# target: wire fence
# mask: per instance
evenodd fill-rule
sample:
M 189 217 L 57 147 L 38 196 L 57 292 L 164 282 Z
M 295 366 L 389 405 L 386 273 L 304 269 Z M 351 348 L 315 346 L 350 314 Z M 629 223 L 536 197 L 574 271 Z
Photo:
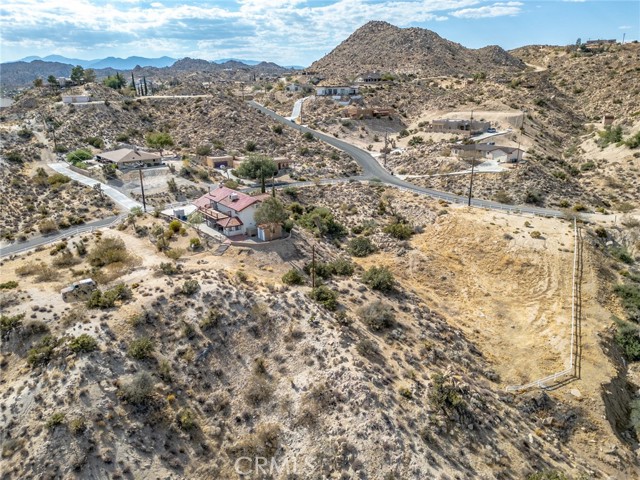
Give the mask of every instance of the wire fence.
M 574 218 L 574 248 L 573 265 L 572 288 L 572 306 L 569 367 L 553 374 L 522 385 L 511 385 L 506 387 L 506 390 L 512 392 L 522 392 L 534 388 L 540 388 L 544 389 L 566 377 L 570 378 L 575 376 L 576 362 L 576 339 L 577 323 L 579 319 L 579 311 L 578 307 L 579 297 L 578 279 L 579 257 L 579 241 L 577 223 Z

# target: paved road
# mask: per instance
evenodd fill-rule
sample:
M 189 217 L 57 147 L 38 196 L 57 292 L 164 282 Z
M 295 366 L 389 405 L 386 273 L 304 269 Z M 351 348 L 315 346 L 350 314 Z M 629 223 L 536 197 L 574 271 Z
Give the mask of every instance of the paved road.
M 292 112 L 292 115 L 287 119 L 290 120 L 294 120 L 300 117 L 301 112 L 304 101 L 311 97 L 306 97 L 301 99 L 300 99 L 295 102 Z
M 100 184 L 102 191 L 114 201 L 127 210 L 137 207 L 142 207 L 142 204 L 130 198 L 116 189 L 99 181 L 76 172 L 72 170 L 64 163 L 52 163 L 47 165 L 58 172 L 63 174 L 80 183 L 92 187 L 97 184 Z
M 120 220 L 124 216 L 111 216 L 106 218 L 90 222 L 73 228 L 67 229 L 51 235 L 42 235 L 31 238 L 24 242 L 16 243 L 0 248 L 0 257 L 16 254 L 56 241 L 64 237 L 68 237 L 75 234 L 90 231 L 101 228 L 110 226 Z
M 366 175 L 370 175 L 384 183 L 405 190 L 430 196 L 437 199 L 442 199 L 450 202 L 466 204 L 468 198 L 450 193 L 417 186 L 402 180 L 391 174 L 370 155 L 370 153 L 344 141 L 292 122 L 261 105 L 253 101 L 248 101 L 250 105 L 267 115 L 289 127 L 302 132 L 310 132 L 317 138 L 343 151 L 352 157 L 361 167 Z M 508 205 L 492 201 L 479 199 L 472 199 L 471 206 L 496 210 L 527 213 L 544 216 L 559 217 L 564 216 L 563 212 L 555 210 L 525 205 L 520 206 Z

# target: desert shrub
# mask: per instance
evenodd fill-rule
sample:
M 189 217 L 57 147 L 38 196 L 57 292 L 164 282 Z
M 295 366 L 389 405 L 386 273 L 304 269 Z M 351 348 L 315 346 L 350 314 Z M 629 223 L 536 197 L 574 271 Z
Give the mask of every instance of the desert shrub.
M 315 288 L 310 292 L 310 297 L 326 308 L 327 310 L 334 311 L 336 310 L 338 305 L 337 300 L 338 294 L 326 286 L 322 285 Z
M 146 372 L 140 372 L 129 382 L 121 387 L 121 397 L 129 403 L 136 405 L 142 405 L 147 403 L 151 400 L 153 392 L 154 382 L 150 374 Z
M 278 124 L 272 127 L 273 132 L 277 134 L 282 134 L 283 130 L 283 129 L 282 125 Z
M 127 352 L 129 356 L 137 360 L 141 360 L 149 358 L 153 352 L 155 347 L 153 341 L 149 338 L 143 337 L 132 341 L 129 345 Z
M 543 198 L 540 192 L 539 192 L 535 190 L 528 190 L 525 192 L 524 201 L 525 203 L 530 204 L 538 205 L 542 204 Z
M 625 144 L 628 148 L 632 149 L 639 148 L 640 146 L 640 132 L 637 132 L 636 134 L 632 136 L 625 140 Z
M 622 130 L 621 126 L 614 126 L 616 127 L 607 126 L 604 131 L 599 132 L 599 136 L 598 145 L 603 148 L 613 143 L 620 143 L 622 140 Z
M 629 264 L 634 264 L 634 259 L 625 247 L 614 247 L 610 249 L 611 255 L 618 260 L 624 263 Z
M 538 231 L 531 231 L 530 234 L 531 238 L 538 239 L 542 238 L 542 234 Z
M 86 353 L 91 352 L 97 349 L 97 343 L 96 339 L 91 336 L 87 334 L 82 334 L 76 337 L 75 337 L 69 342 L 69 346 L 73 352 L 78 353 Z
M 160 263 L 159 267 L 158 267 L 161 272 L 166 275 L 174 275 L 180 272 L 180 270 L 174 263 L 170 262 L 162 262 L 164 263 Z
M 60 425 L 64 422 L 65 418 L 65 414 L 61 412 L 56 412 L 50 416 L 45 425 L 47 429 L 51 430 Z
M 200 290 L 200 285 L 198 281 L 194 279 L 190 279 L 192 280 L 186 280 L 182 286 L 181 291 L 184 295 L 188 296 L 192 296 Z
M 573 206 L 573 210 L 577 212 L 582 212 L 587 211 L 587 206 L 581 203 L 577 203 Z
M 18 282 L 16 281 L 9 281 L 1 283 L 0 284 L 0 290 L 4 290 L 13 289 L 18 287 Z
M 12 331 L 18 329 L 22 325 L 22 321 L 25 316 L 23 312 L 22 314 L 12 315 L 14 316 L 0 315 L 0 332 L 2 339 L 6 339 Z
M 290 187 L 286 187 L 283 189 L 283 193 L 287 195 L 293 199 L 297 198 L 298 194 L 298 190 L 296 187 L 288 186 Z
M 393 237 L 400 240 L 407 240 L 413 235 L 414 231 L 413 227 L 407 223 L 403 223 L 397 222 L 384 227 L 383 231 Z
M 272 423 L 267 424 L 260 424 L 253 433 L 240 438 L 236 443 L 227 449 L 227 454 L 232 458 L 239 458 L 243 457 L 254 458 L 272 458 L 277 452 L 280 447 L 280 443 L 281 429 L 279 425 Z
M 70 182 L 71 180 L 70 178 L 60 173 L 55 173 L 47 178 L 48 183 L 49 181 L 50 186 L 55 188 L 59 186 Z
M 34 320 L 25 324 L 22 330 L 23 337 L 29 337 L 31 336 L 49 332 L 49 327 L 43 322 L 38 320 Z
M 356 237 L 351 240 L 348 245 L 347 248 L 350 254 L 356 257 L 365 257 L 374 252 L 376 249 L 370 239 L 366 237 Z
M 395 315 L 392 308 L 387 304 L 380 301 L 374 301 L 358 309 L 358 313 L 363 322 L 371 329 L 377 331 L 385 329 L 394 325 Z
M 78 264 L 83 261 L 79 258 L 75 257 L 70 251 L 66 251 L 59 255 L 58 255 L 53 259 L 52 264 L 53 266 L 61 268 L 66 267 L 70 267 Z
M 165 253 L 166 256 L 174 260 L 177 260 L 185 253 L 184 249 L 178 248 L 174 248 L 167 250 Z
M 310 141 L 314 139 L 314 137 L 313 133 L 309 132 L 305 132 L 303 135 L 303 138 L 308 141 Z
M 424 139 L 423 137 L 419 135 L 415 135 L 409 140 L 408 145 L 411 146 L 416 146 L 424 143 Z
M 110 289 L 105 291 L 97 290 L 93 291 L 87 302 L 87 308 L 95 308 L 104 309 L 113 308 L 117 300 L 128 300 L 133 296 L 130 288 L 125 284 L 121 283 Z
M 291 269 L 282 276 L 282 282 L 288 285 L 300 285 L 304 284 L 304 278 L 297 269 Z
M 341 237 L 345 235 L 346 231 L 345 227 L 343 225 L 336 221 L 333 215 L 329 209 L 324 207 L 314 207 L 298 219 L 299 224 L 304 228 L 309 230 L 320 236 Z
M 36 262 L 32 262 L 21 266 L 15 269 L 15 273 L 19 276 L 28 276 L 33 275 L 40 271 L 44 267 Z
M 168 227 L 172 232 L 177 233 L 179 232 L 182 226 L 182 224 L 179 220 L 175 219 L 177 220 L 173 220 L 170 222 Z
M 594 170 L 596 167 L 595 163 L 593 161 L 589 161 L 582 164 L 581 163 L 580 170 L 584 172 Z
M 562 472 L 555 470 L 544 470 L 527 476 L 526 480 L 571 480 L 567 475 Z
M 78 417 L 71 420 L 68 425 L 69 427 L 70 432 L 77 435 L 85 431 L 86 429 L 86 423 L 84 419 L 85 418 Z
M 315 262 L 315 275 L 320 278 L 327 279 L 333 275 L 334 271 L 332 265 L 329 263 L 319 262 Z M 314 265 L 310 262 L 303 267 L 304 272 L 308 275 L 311 275 Z
M 190 238 L 190 246 L 191 250 L 195 251 L 200 249 L 201 247 L 202 249 L 202 243 L 200 239 L 201 238 L 194 237 L 192 238 Z
M 270 399 L 274 390 L 272 383 L 266 379 L 260 376 L 253 375 L 249 380 L 244 393 L 245 398 L 249 404 L 255 407 Z
M 38 225 L 38 229 L 41 233 L 46 235 L 47 234 L 54 232 L 58 230 L 58 225 L 53 220 L 49 219 L 46 219 L 41 221 Z
M 107 237 L 99 240 L 89 254 L 87 258 L 91 266 L 98 267 L 102 267 L 113 263 L 126 261 L 130 258 L 125 244 L 122 239 L 115 237 Z
M 330 264 L 334 274 L 340 276 L 351 276 L 354 272 L 354 265 L 350 260 L 339 258 L 329 263 Z
M 244 148 L 247 152 L 252 152 L 256 151 L 257 147 L 257 145 L 255 141 L 252 141 L 250 140 L 246 142 Z
M 441 410 L 447 416 L 455 410 L 459 410 L 464 407 L 464 402 L 456 387 L 448 377 L 440 373 L 437 373 L 432 377 L 432 381 L 428 396 L 428 400 L 431 407 L 436 410 Z
M 197 147 L 196 148 L 196 154 L 200 156 L 206 156 L 211 154 L 212 150 L 212 146 L 208 144 L 204 144 Z
M 34 367 L 48 364 L 51 359 L 52 359 L 55 349 L 59 343 L 59 341 L 55 336 L 47 335 L 40 340 L 33 348 L 29 349 L 27 356 L 27 361 L 30 366 Z
M 89 151 L 84 149 L 79 149 L 72 152 L 67 155 L 67 161 L 72 164 L 76 165 L 85 161 L 93 158 L 93 154 Z
M 640 322 L 640 286 L 632 284 L 619 284 L 614 287 L 614 292 L 619 296 L 630 321 Z
M 363 339 L 356 343 L 356 349 L 359 354 L 363 356 L 368 358 L 372 358 L 380 355 L 380 349 L 376 343 L 369 339 Z
M 393 275 L 387 267 L 378 267 L 374 266 L 363 273 L 362 282 L 374 290 L 378 290 L 384 292 L 391 292 L 395 287 L 396 283 Z
M 608 236 L 607 230 L 603 227 L 601 226 L 597 226 L 594 231 L 596 235 L 600 238 L 607 238 Z
M 205 317 L 201 320 L 200 324 L 200 328 L 205 331 L 216 327 L 219 323 L 222 316 L 219 310 L 214 308 L 210 308 L 207 313 Z
M 177 422 L 180 428 L 186 431 L 195 429 L 197 427 L 197 423 L 193 411 L 187 408 L 183 408 L 178 412 L 177 417 Z
M 615 336 L 615 340 L 626 358 L 630 361 L 640 361 L 640 327 L 636 324 L 616 319 L 617 329 Z

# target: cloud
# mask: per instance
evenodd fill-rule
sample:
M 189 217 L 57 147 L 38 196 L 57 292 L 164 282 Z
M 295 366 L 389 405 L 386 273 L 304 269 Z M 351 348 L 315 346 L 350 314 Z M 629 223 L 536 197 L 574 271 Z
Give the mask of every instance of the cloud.
M 107 48 L 123 56 L 156 51 L 158 45 L 169 48 L 162 52 L 174 56 L 187 56 L 211 59 L 221 56 L 248 55 L 301 64 L 308 58 L 315 58 L 327 52 L 369 20 L 385 20 L 402 28 L 447 20 L 450 14 L 461 17 L 478 18 L 489 16 L 517 14 L 521 2 L 495 3 L 491 6 L 472 8 L 482 4 L 482 0 L 195 0 L 50 0 L 13 0 L 0 3 L 0 33 L 2 42 L 2 56 L 59 53 L 93 58 Z
M 621 30 L 629 30 L 633 28 L 632 26 L 622 25 L 624 26 L 621 26 L 617 27 Z
M 451 15 L 459 18 L 468 18 L 472 19 L 497 17 L 504 16 L 515 16 L 521 12 L 522 2 L 510 1 L 512 2 L 499 3 L 495 3 L 492 5 L 483 6 L 475 8 L 468 8 L 455 11 L 451 13 Z

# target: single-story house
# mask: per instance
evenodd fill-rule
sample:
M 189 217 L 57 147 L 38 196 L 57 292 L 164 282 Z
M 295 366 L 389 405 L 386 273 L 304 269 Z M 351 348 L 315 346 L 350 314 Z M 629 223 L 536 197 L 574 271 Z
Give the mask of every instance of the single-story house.
M 285 88 L 286 91 L 289 92 L 297 92 L 302 91 L 302 87 L 301 85 L 292 83 L 293 84 L 288 84 Z
M 429 131 L 436 132 L 482 132 L 487 130 L 491 126 L 490 122 L 486 122 L 477 120 L 442 119 L 441 119 L 435 119 L 427 127 Z
M 316 88 L 316 96 L 349 96 L 358 94 L 359 86 L 321 86 Z
M 62 102 L 66 104 L 72 104 L 87 103 L 92 100 L 90 95 L 63 95 L 62 98 Z
M 456 144 L 451 147 L 451 153 L 460 158 L 471 158 L 491 160 L 495 160 L 501 163 L 514 163 L 522 160 L 524 152 L 522 149 L 511 147 L 482 144 Z
M 379 117 L 387 117 L 391 116 L 394 112 L 392 108 L 378 107 L 370 107 L 372 108 L 359 107 L 355 105 L 352 105 L 344 109 L 343 114 L 347 117 L 354 119 L 364 118 Z
M 254 216 L 259 204 L 269 195 L 252 196 L 226 187 L 221 186 L 195 200 L 194 204 L 203 215 L 208 226 L 230 237 L 240 235 L 257 236 L 257 228 Z
M 209 156 L 205 157 L 204 161 L 207 166 L 211 168 L 219 168 L 223 166 L 227 168 L 232 167 L 233 169 L 235 157 L 230 155 L 222 156 L 215 157 Z
M 159 154 L 141 150 L 136 148 L 132 149 L 128 148 L 124 148 L 113 151 L 105 152 L 96 155 L 96 159 L 105 163 L 115 164 L 119 169 L 126 168 L 135 168 L 142 166 L 158 165 L 162 163 L 162 158 Z
M 294 161 L 285 157 L 277 157 L 273 159 L 273 160 L 277 167 L 279 171 L 284 170 L 290 168 L 290 166 Z M 248 158 L 243 156 L 241 157 L 233 157 L 232 168 L 239 168 L 242 163 Z
M 356 83 L 377 83 L 382 81 L 382 75 L 378 72 L 368 72 L 363 74 L 356 78 Z

